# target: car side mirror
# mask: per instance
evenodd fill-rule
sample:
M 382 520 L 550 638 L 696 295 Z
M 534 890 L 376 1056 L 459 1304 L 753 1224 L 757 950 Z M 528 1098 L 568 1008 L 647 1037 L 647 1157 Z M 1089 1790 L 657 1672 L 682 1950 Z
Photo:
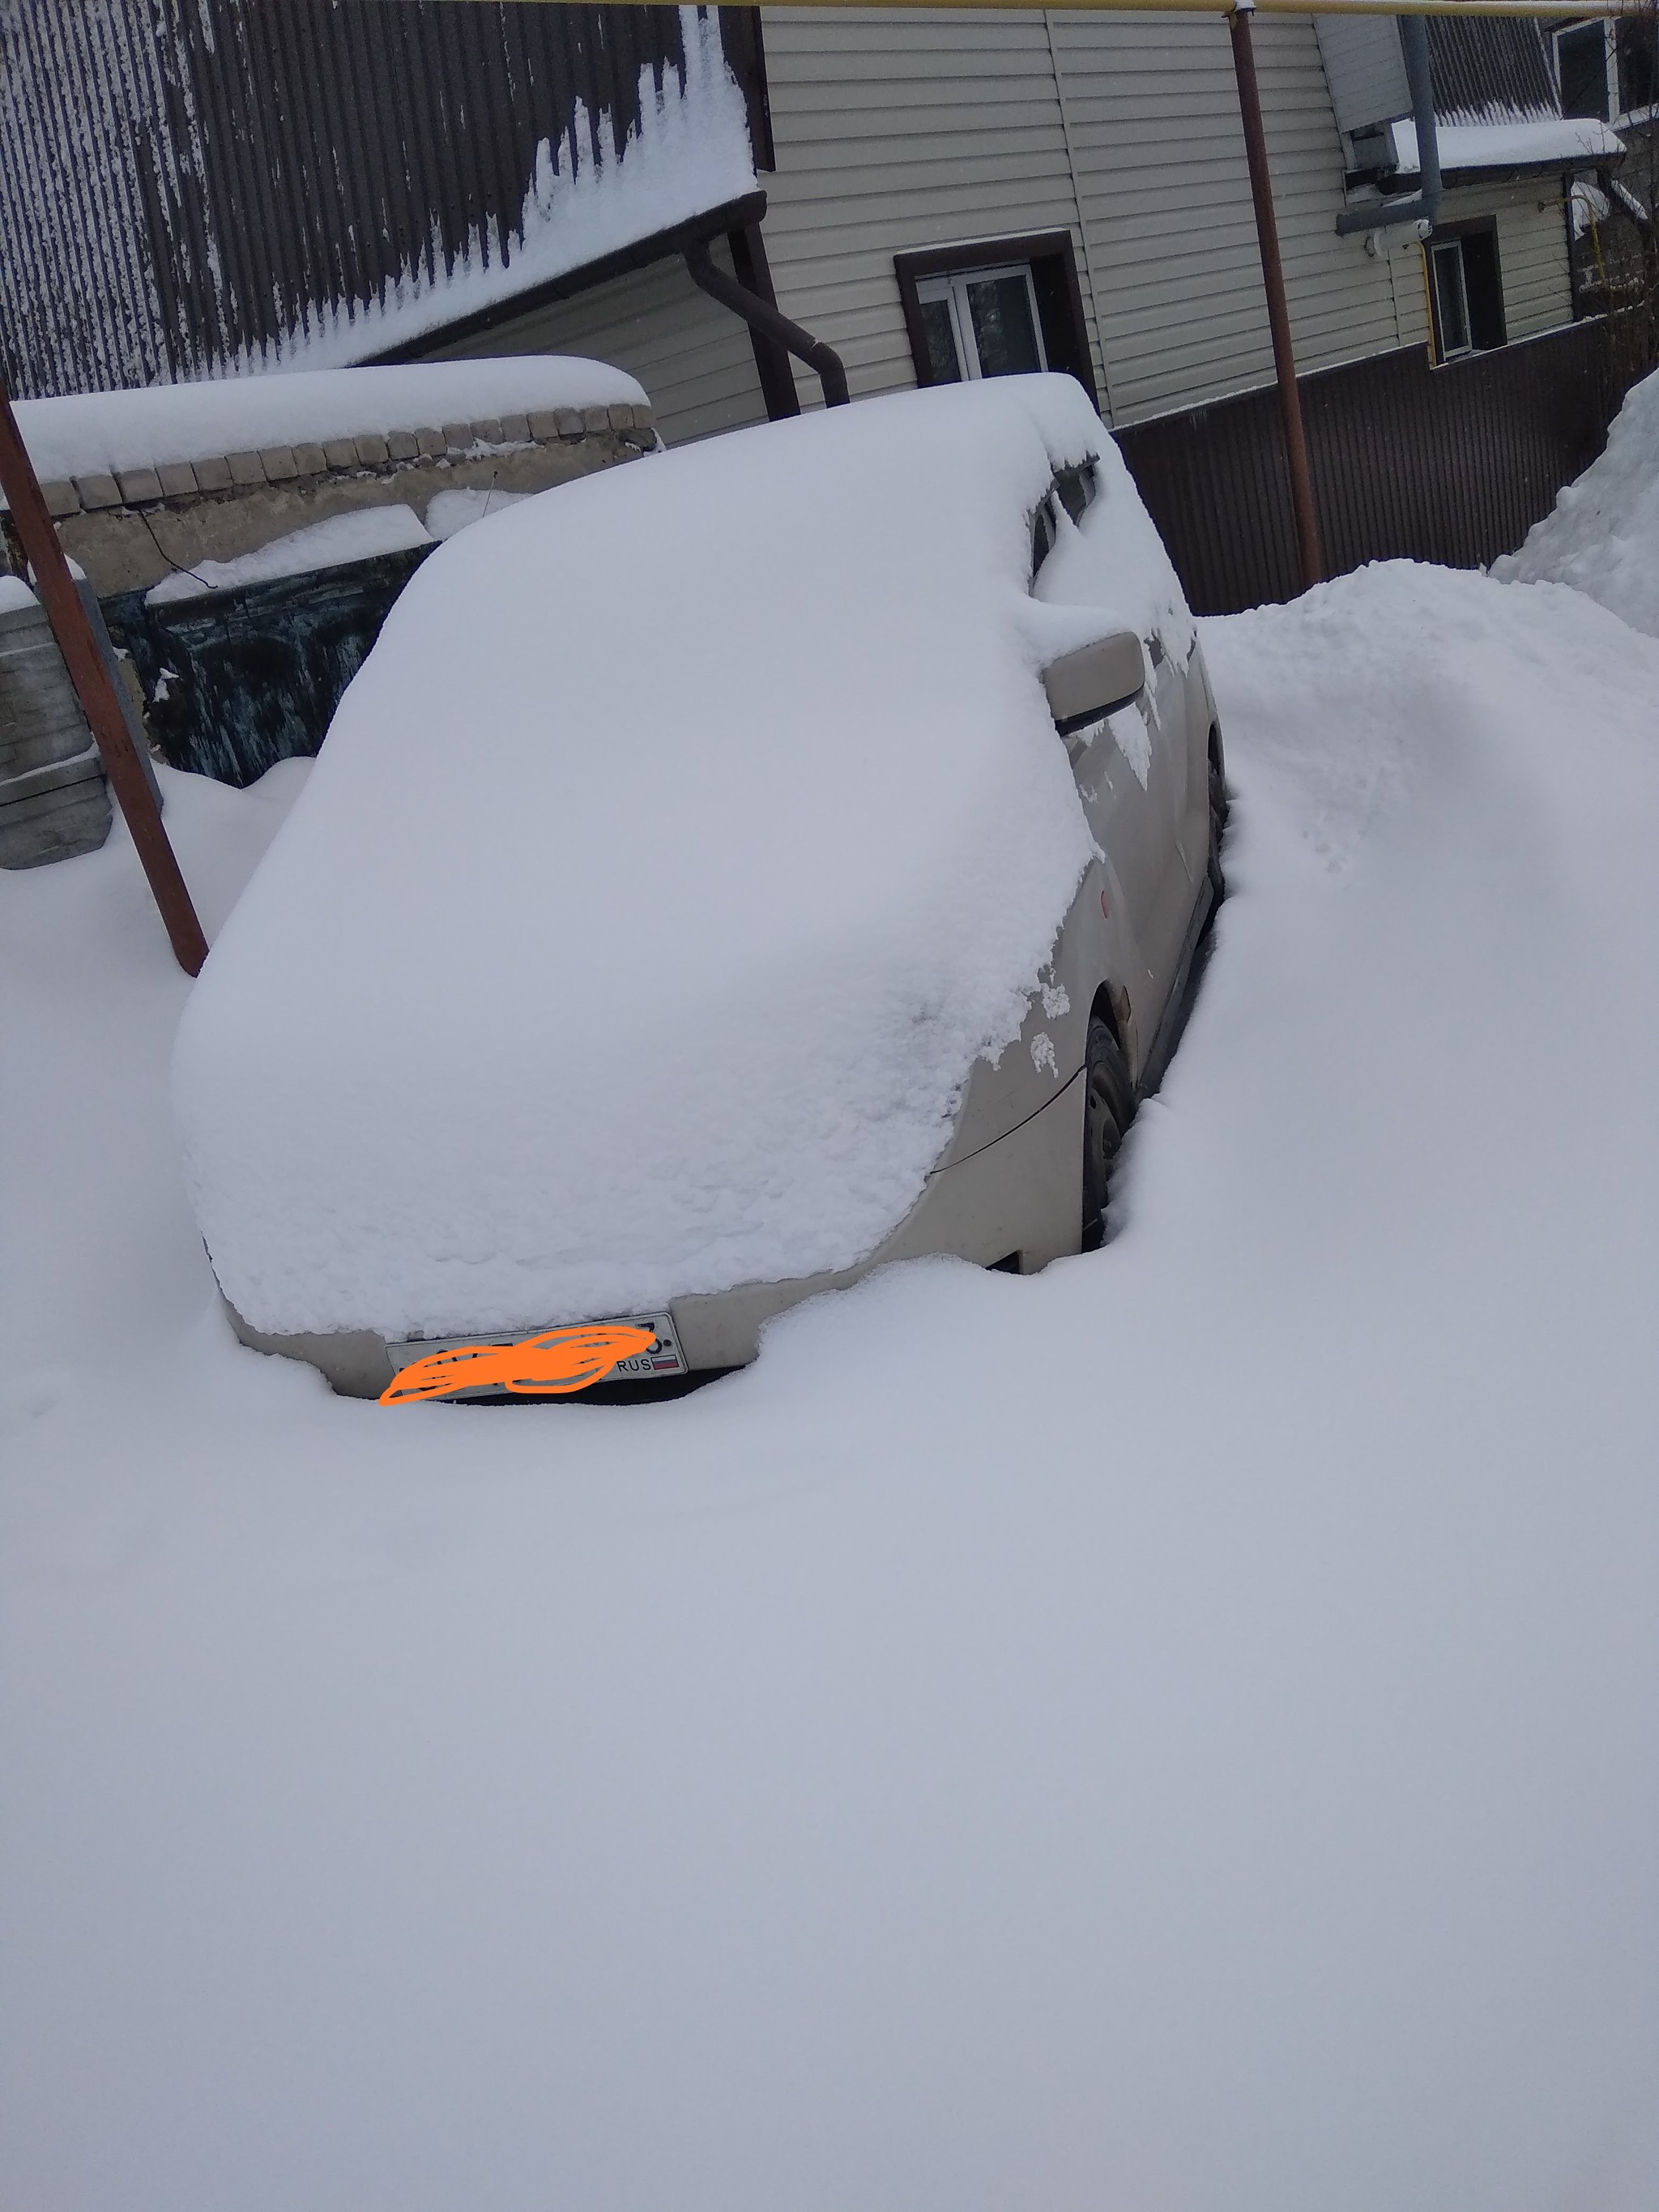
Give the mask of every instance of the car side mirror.
M 1131 630 L 1116 633 L 1068 653 L 1048 665 L 1042 678 L 1056 727 L 1062 736 L 1132 702 L 1145 690 L 1147 680 L 1146 656 L 1140 638 Z

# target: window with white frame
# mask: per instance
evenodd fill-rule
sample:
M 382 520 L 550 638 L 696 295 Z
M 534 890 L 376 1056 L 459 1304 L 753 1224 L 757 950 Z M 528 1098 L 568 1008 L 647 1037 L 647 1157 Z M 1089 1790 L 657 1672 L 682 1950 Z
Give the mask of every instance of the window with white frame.
M 1438 357 L 1448 360 L 1473 350 L 1469 330 L 1467 288 L 1461 241 L 1453 241 L 1431 248 Z
M 1659 28 L 1652 11 L 1645 9 L 1624 17 L 1574 26 L 1554 33 L 1556 71 L 1563 115 L 1601 119 L 1620 126 L 1651 120 L 1659 113 Z
M 1621 124 L 1653 119 L 1659 112 L 1659 17 L 1651 8 L 1644 8 L 1633 15 L 1615 20 L 1607 26 L 1613 50 L 1617 102 L 1616 120 Z
M 933 275 L 918 280 L 915 291 L 933 382 L 939 383 L 1044 370 L 1048 366 L 1031 266 L 1024 262 Z
M 1432 237 L 1427 247 L 1435 359 L 1437 362 L 1502 347 L 1507 342 L 1496 228 L 1491 219 L 1480 218 Z
M 1609 107 L 1605 29 L 1600 21 L 1556 33 L 1554 40 L 1557 76 L 1563 116 L 1608 119 Z

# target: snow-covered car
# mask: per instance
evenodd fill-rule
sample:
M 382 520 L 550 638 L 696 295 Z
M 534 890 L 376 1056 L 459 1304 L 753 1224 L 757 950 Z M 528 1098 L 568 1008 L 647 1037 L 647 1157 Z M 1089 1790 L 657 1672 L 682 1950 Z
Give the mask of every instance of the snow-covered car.
M 345 697 L 305 790 L 214 949 L 185 1011 L 173 1069 L 177 1115 L 196 1215 L 242 1341 L 313 1362 L 342 1392 L 379 1395 L 411 1363 L 461 1342 L 512 1343 L 575 1322 L 634 1323 L 649 1333 L 612 1382 L 745 1364 L 770 1316 L 891 1260 L 940 1252 L 1028 1272 L 1098 1238 L 1110 1163 L 1137 1098 L 1158 1079 L 1194 951 L 1219 888 L 1222 735 L 1193 623 L 1170 562 L 1110 438 L 1074 381 L 1042 375 L 899 395 L 715 439 L 542 495 L 453 538 L 415 575 Z

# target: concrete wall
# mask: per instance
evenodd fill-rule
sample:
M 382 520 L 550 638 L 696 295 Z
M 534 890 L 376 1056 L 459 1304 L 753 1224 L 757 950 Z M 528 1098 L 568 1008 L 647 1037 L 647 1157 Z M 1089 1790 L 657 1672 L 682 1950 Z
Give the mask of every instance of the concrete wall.
M 650 410 L 617 405 L 475 422 L 230 455 L 109 476 L 90 476 L 43 486 L 66 552 L 84 568 L 100 597 L 150 586 L 173 570 L 249 553 L 289 532 L 341 514 L 398 502 L 422 513 L 437 491 L 465 487 L 533 492 L 635 457 L 657 442 Z

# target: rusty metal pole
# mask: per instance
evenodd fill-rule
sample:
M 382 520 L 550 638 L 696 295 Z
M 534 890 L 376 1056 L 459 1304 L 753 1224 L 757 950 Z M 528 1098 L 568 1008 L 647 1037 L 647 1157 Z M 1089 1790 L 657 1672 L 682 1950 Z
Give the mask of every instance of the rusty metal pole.
M 0 483 L 66 668 L 97 746 L 109 784 L 122 811 L 179 964 L 191 976 L 198 974 L 208 953 L 206 941 L 120 705 L 51 520 L 3 382 L 0 382 Z
M 1323 580 L 1323 564 L 1303 422 L 1250 27 L 1255 0 L 1234 0 L 1228 17 L 1270 325 L 1304 589 Z

